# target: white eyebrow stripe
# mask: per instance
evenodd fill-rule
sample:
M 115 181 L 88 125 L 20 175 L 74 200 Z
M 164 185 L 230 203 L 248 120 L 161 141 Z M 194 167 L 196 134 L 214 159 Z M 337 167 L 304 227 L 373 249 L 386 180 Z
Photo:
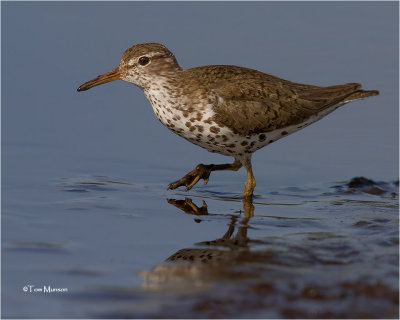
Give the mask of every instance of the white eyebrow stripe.
M 163 55 L 159 52 L 150 52 L 152 53 L 142 55 L 141 57 L 145 56 L 150 58 L 158 55 Z
M 132 66 L 137 63 L 139 58 L 142 57 L 147 57 L 151 58 L 159 56 L 162 56 L 163 54 L 159 52 L 152 52 L 148 54 L 144 54 L 135 58 L 130 59 L 128 63 L 128 66 Z M 173 58 L 168 58 L 171 59 Z M 150 62 L 151 64 L 151 61 Z

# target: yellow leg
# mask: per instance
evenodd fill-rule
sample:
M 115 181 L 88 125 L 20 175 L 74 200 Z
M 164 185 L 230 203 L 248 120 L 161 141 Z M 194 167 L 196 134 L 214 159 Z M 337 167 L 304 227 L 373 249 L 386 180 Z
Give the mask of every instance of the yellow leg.
M 241 223 L 244 225 L 245 223 L 246 225 L 249 219 L 254 216 L 254 208 L 253 201 L 251 197 L 245 197 L 243 200 L 243 207 L 245 215 L 245 217 Z
M 256 181 L 252 171 L 252 168 L 251 159 L 248 159 L 245 163 L 244 165 L 247 173 L 248 178 L 245 185 L 245 189 L 243 195 L 244 199 L 252 199 L 254 190 L 256 185 Z

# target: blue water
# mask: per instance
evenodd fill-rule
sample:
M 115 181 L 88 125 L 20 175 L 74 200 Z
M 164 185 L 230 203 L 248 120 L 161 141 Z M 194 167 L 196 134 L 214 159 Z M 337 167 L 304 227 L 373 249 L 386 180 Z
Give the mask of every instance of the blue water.
M 301 317 L 398 318 L 398 98 L 398 4 L 394 2 L 256 2 L 192 3 L 96 2 L 2 2 L 2 318 L 175 318 L 240 317 L 275 318 Z M 208 186 L 199 184 L 188 193 L 181 190 L 167 191 L 165 187 L 201 163 L 227 163 L 232 159 L 206 152 L 171 133 L 157 121 L 147 100 L 138 88 L 120 81 L 79 93 L 75 90 L 80 84 L 116 67 L 124 50 L 134 43 L 162 42 L 172 50 L 183 68 L 212 64 L 233 64 L 257 69 L 289 80 L 318 85 L 360 82 L 364 88 L 381 90 L 379 96 L 349 104 L 309 127 L 258 151 L 252 158 L 257 183 L 254 209 L 240 200 L 246 176 L 245 171 L 212 173 Z M 359 175 L 378 182 L 373 188 L 348 188 L 347 183 Z M 66 292 L 37 292 L 44 287 L 67 288 Z M 175 260 L 165 261 L 177 252 Z

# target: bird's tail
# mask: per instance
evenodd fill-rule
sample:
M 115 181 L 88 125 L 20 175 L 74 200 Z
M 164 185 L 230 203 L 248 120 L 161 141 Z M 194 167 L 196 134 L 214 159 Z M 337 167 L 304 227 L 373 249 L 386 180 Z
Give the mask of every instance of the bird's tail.
M 367 91 L 361 89 L 361 84 L 357 83 L 349 83 L 345 84 L 326 87 L 315 87 L 309 90 L 307 90 L 301 93 L 300 97 L 306 100 L 319 101 L 318 107 L 322 107 L 324 109 L 330 106 L 338 104 L 343 104 L 352 101 L 366 98 L 372 96 L 378 95 L 379 91 L 375 90 Z
M 367 90 L 369 91 L 362 90 L 360 89 L 345 98 L 345 102 L 349 102 L 351 101 L 363 99 L 372 96 L 378 95 L 381 93 L 377 90 Z

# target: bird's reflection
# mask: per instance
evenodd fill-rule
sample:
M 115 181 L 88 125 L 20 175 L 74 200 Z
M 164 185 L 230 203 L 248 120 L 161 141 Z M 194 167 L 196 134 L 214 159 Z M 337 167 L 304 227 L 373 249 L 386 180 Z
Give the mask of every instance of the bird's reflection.
M 230 222 L 229 227 L 225 234 L 220 238 L 210 241 L 205 241 L 198 243 L 198 245 L 205 246 L 219 246 L 231 248 L 231 249 L 247 247 L 248 238 L 247 236 L 248 222 L 254 214 L 254 206 L 251 201 L 248 200 L 243 202 L 243 209 L 244 217 L 239 222 L 240 226 L 239 226 L 237 234 L 234 236 L 235 229 L 239 219 L 239 215 L 230 215 Z M 208 208 L 207 204 L 203 199 L 201 207 L 198 207 L 189 197 L 183 200 L 168 199 L 168 202 L 188 214 L 200 216 L 204 215 L 208 215 Z M 182 250 L 181 250 L 166 260 L 170 261 L 174 261 L 180 258 L 184 260 L 188 258 L 179 254 Z M 197 219 L 194 220 L 198 223 Z
M 250 240 L 247 233 L 249 226 L 248 222 L 254 216 L 254 204 L 250 201 L 243 201 L 243 210 L 238 214 L 230 214 L 230 220 L 227 231 L 220 238 L 213 240 L 208 240 L 197 243 L 195 248 L 184 248 L 169 256 L 164 263 L 156 266 L 150 271 L 141 272 L 140 276 L 148 281 L 143 286 L 158 286 L 172 281 L 196 278 L 197 282 L 210 277 L 221 277 L 221 272 L 223 272 L 227 266 L 237 264 L 250 254 L 249 244 Z M 189 197 L 184 200 L 168 199 L 167 202 L 173 205 L 187 214 L 194 215 L 198 217 L 209 215 L 207 203 L 203 200 L 201 207 L 197 206 Z M 195 218 L 196 223 L 202 220 Z
M 167 199 L 168 203 L 169 203 L 188 214 L 193 215 L 201 216 L 202 215 L 208 215 L 208 208 L 207 204 L 203 199 L 202 203 L 202 207 L 198 207 L 195 203 L 194 204 L 191 198 L 185 198 L 185 200 Z
M 195 215 L 208 215 L 208 208 L 207 204 L 203 199 L 202 203 L 202 207 L 198 207 L 192 200 L 191 198 L 185 198 L 185 200 L 167 199 L 168 202 L 188 214 Z M 252 200 L 247 199 L 243 199 L 243 211 L 245 215 L 245 217 L 249 219 L 253 216 L 254 216 L 254 206 Z

